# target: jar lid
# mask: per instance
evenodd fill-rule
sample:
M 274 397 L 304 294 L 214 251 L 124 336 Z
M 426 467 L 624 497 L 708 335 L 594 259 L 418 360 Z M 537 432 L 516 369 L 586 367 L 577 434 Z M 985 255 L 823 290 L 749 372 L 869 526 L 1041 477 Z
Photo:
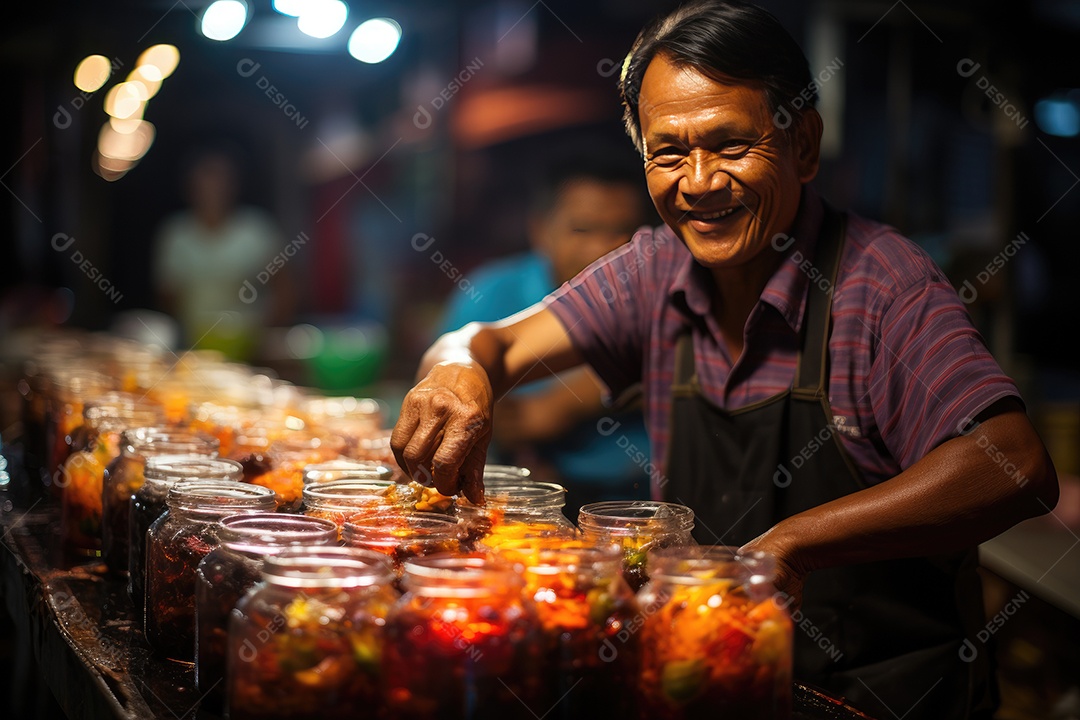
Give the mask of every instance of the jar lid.
M 263 578 L 271 584 L 295 588 L 339 588 L 360 587 L 389 584 L 394 578 L 390 559 L 381 553 L 365 549 L 328 546 L 324 547 L 292 548 L 267 558 L 262 569 Z
M 582 530 L 620 535 L 635 534 L 652 531 L 662 533 L 688 531 L 694 527 L 694 513 L 688 506 L 658 501 L 607 501 L 587 504 L 580 508 L 578 522 Z

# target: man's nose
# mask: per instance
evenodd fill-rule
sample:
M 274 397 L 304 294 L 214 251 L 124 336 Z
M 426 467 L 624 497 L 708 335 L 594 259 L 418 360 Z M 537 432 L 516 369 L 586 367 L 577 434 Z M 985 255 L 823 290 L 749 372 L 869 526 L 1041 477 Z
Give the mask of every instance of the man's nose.
M 721 159 L 716 155 L 709 153 L 693 152 L 688 159 L 688 172 L 684 175 L 680 190 L 686 195 L 699 196 L 725 189 L 729 185 L 730 177 L 723 169 Z

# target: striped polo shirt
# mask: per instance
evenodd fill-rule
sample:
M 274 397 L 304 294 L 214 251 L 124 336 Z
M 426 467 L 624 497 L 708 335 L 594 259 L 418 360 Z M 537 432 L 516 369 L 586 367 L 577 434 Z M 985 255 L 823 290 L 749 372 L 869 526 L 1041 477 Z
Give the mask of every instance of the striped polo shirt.
M 631 242 L 596 262 L 546 298 L 547 305 L 566 328 L 574 344 L 616 398 L 640 384 L 651 445 L 653 492 L 657 497 L 665 478 L 676 338 L 687 327 L 692 334 L 696 370 L 703 393 L 719 409 L 736 410 L 792 388 L 800 329 L 810 283 L 833 290 L 828 396 L 832 409 L 831 426 L 868 485 L 889 479 L 968 426 L 970 419 L 999 399 L 1019 393 L 991 356 L 952 286 L 927 254 L 892 228 L 851 214 L 835 289 L 812 262 L 824 211 L 819 196 L 807 185 L 790 237 L 778 237 L 762 251 L 785 254 L 745 323 L 743 354 L 733 366 L 713 313 L 714 279 L 667 226 L 638 230 Z M 619 440 L 609 425 L 600 424 L 597 431 Z

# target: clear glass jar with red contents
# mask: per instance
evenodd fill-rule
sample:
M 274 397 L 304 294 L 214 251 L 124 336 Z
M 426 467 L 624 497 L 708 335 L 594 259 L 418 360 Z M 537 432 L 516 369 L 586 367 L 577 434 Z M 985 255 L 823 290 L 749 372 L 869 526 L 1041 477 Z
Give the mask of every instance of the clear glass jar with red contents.
M 465 535 L 465 528 L 458 519 L 435 513 L 411 512 L 391 515 L 373 515 L 362 513 L 347 520 L 342 529 L 342 540 L 346 546 L 364 548 L 382 553 L 391 558 L 396 571 L 400 574 L 404 562 L 410 559 L 440 553 L 460 553 L 461 541 Z
M 632 590 L 638 591 L 648 579 L 647 557 L 650 550 L 673 546 L 696 545 L 691 535 L 694 524 L 694 511 L 683 505 L 657 501 L 608 501 L 584 505 L 579 511 L 578 524 L 586 540 L 600 543 L 617 543 L 624 551 L 624 575 Z
M 193 480 L 239 482 L 242 476 L 242 468 L 238 462 L 221 458 L 198 455 L 164 455 L 149 457 L 146 462 L 145 481 L 130 500 L 128 536 L 128 594 L 138 613 L 142 614 L 145 597 L 146 552 L 147 533 L 152 524 L 166 512 L 169 489 L 179 483 Z
M 535 602 L 547 656 L 547 675 L 543 684 L 548 697 L 539 706 L 551 712 L 550 717 L 572 719 L 590 717 L 634 717 L 637 711 L 633 701 L 639 659 L 635 625 L 640 619 L 636 598 L 622 576 L 622 551 L 618 545 L 592 545 L 584 541 L 534 537 L 504 542 L 495 554 L 517 565 L 524 579 L 526 596 Z
M 292 547 L 335 545 L 338 538 L 337 527 L 328 520 L 302 516 L 274 513 L 230 516 L 221 519 L 217 537 L 220 544 L 199 562 L 196 574 L 196 650 L 195 667 L 196 687 L 204 694 L 200 709 L 219 708 L 223 702 L 229 616 L 236 604 L 259 580 L 264 558 L 278 554 Z
M 73 433 L 72 452 L 63 465 L 62 474 L 64 489 L 61 502 L 61 536 L 64 546 L 88 557 L 101 555 L 102 539 L 103 486 L 106 467 L 120 455 L 121 434 L 126 429 L 150 425 L 161 421 L 161 411 L 156 406 L 133 399 L 120 398 L 111 393 L 113 402 L 105 403 L 94 401 L 85 407 L 83 425 Z
M 304 485 L 304 468 L 312 464 L 324 462 L 339 458 L 345 447 L 344 438 L 330 434 L 295 430 L 271 441 L 268 451 L 262 453 L 254 452 L 242 458 L 238 458 L 245 469 L 245 481 L 264 486 L 275 491 L 280 509 L 297 512 L 301 502 Z
M 128 569 L 129 516 L 132 498 L 144 482 L 144 472 L 147 458 L 163 455 L 194 454 L 213 457 L 217 455 L 217 440 L 207 436 L 178 430 L 165 426 L 126 429 L 121 435 L 120 454 L 107 466 L 103 480 L 102 499 L 102 556 L 110 573 L 123 575 Z
M 560 485 L 553 483 L 493 478 L 485 474 L 485 505 L 475 505 L 462 496 L 457 497 L 455 510 L 458 517 L 462 519 L 468 530 L 467 542 L 472 546 L 481 541 L 485 547 L 496 548 L 502 540 L 544 533 L 563 535 L 574 535 L 577 529 L 563 514 L 566 490 Z
M 390 492 L 396 485 L 383 480 L 359 478 L 347 478 L 323 483 L 312 483 L 303 488 L 303 511 L 305 515 L 324 518 L 333 521 L 340 530 L 346 520 L 359 514 L 390 515 L 401 513 L 401 507 L 394 495 Z
M 685 720 L 695 718 L 734 717 L 747 720 L 789 720 L 792 712 L 792 622 L 784 607 L 775 600 L 775 560 L 764 552 L 740 554 L 737 548 L 718 546 L 664 548 L 650 553 L 650 581 L 638 595 L 638 603 L 647 610 L 640 632 L 641 659 L 638 685 L 643 717 L 661 717 Z
M 147 641 L 157 653 L 173 660 L 192 663 L 195 655 L 195 583 L 198 564 L 217 544 L 217 534 L 221 519 L 229 515 L 273 511 L 276 507 L 273 492 L 266 488 L 238 482 L 194 480 L 175 484 L 168 491 L 166 512 L 151 525 L 147 538 L 144 613 L 144 630 Z
M 366 715 L 379 718 L 386 680 L 383 662 L 386 639 L 386 619 L 398 596 L 391 586 L 393 575 L 388 559 L 379 553 L 355 548 L 326 547 L 288 550 L 264 560 L 261 581 L 240 601 L 230 617 L 227 662 L 227 703 L 229 720 L 347 720 Z
M 112 379 L 88 367 L 75 366 L 56 370 L 49 377 L 46 426 L 47 460 L 46 468 L 54 494 L 58 496 L 64 491 L 60 482 L 60 471 L 70 453 L 73 442 L 72 435 L 82 423 L 86 403 L 108 392 L 112 387 Z
M 434 555 L 406 561 L 403 580 L 406 591 L 388 617 L 384 664 L 388 717 L 404 720 L 436 719 L 531 718 L 545 713 L 544 658 L 541 632 L 534 605 L 522 596 L 523 580 L 510 564 L 486 554 Z

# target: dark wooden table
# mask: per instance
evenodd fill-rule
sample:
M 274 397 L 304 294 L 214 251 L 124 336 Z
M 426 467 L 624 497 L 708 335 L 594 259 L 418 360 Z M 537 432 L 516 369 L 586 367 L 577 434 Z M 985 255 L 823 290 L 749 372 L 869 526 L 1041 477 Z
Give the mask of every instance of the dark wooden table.
M 63 712 L 71 719 L 192 720 L 217 720 L 219 716 L 202 710 L 191 667 L 155 657 L 146 644 L 123 582 L 105 577 L 103 566 L 92 560 L 66 557 L 59 547 L 59 507 L 29 484 L 14 482 L 0 492 L 2 547 L 0 560 L 0 592 L 4 605 L 20 632 L 17 653 L 32 654 L 40 667 L 41 679 L 47 684 Z M 797 683 L 794 687 L 795 720 L 857 720 L 866 716 L 817 691 Z

